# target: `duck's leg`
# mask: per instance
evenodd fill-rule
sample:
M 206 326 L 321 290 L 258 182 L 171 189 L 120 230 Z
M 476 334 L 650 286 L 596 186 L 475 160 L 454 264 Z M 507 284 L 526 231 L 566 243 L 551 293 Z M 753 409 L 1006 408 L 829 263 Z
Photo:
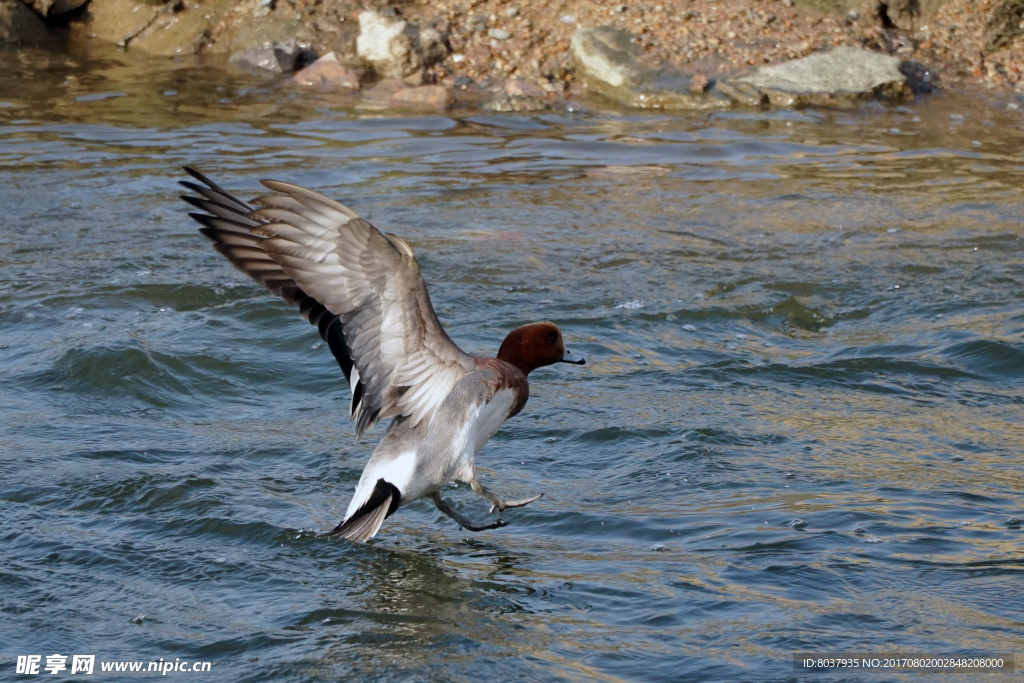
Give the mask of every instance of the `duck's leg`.
M 530 498 L 518 500 L 508 501 L 492 491 L 483 486 L 475 476 L 469 482 L 473 491 L 489 500 L 493 504 L 488 514 L 493 513 L 496 509 L 500 512 L 508 508 L 522 507 L 537 500 L 543 496 L 543 493 Z
M 454 510 L 442 499 L 439 492 L 434 492 L 431 496 L 437 508 L 442 512 L 453 519 L 463 528 L 472 531 L 480 531 L 499 528 L 509 524 L 499 518 L 490 524 L 476 524 L 472 522 L 467 518 Z

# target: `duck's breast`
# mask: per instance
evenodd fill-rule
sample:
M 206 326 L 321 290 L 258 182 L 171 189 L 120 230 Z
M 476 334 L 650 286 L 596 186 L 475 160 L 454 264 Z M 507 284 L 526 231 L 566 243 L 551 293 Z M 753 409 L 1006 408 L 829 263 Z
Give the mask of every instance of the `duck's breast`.
M 521 402 L 521 388 L 505 386 L 490 368 L 484 367 L 465 376 L 447 397 L 433 419 L 417 456 L 419 470 L 416 480 L 447 483 L 454 480 L 467 481 L 473 477 L 475 455 L 501 426 Z
M 468 432 L 466 442 L 472 448 L 471 456 L 475 456 L 487 442 L 500 428 L 510 415 L 518 400 L 516 392 L 510 388 L 499 389 L 491 398 L 480 406 L 476 416 L 467 427 Z

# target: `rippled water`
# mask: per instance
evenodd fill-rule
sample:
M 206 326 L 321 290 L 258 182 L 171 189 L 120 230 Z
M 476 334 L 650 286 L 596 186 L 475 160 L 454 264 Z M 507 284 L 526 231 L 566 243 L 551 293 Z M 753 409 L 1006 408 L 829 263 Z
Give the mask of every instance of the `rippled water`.
M 1024 444 L 1024 117 L 982 97 L 936 98 L 903 109 L 867 105 L 856 111 L 740 112 L 677 116 L 587 111 L 530 115 L 406 115 L 370 110 L 193 65 L 0 55 L 0 169 L 4 214 L 0 240 L 0 667 L 12 677 L 15 654 L 91 653 L 102 659 L 212 661 L 210 680 L 794 680 L 793 652 L 1007 653 L 1024 651 L 1022 448 Z M 359 444 L 345 418 L 348 393 L 327 348 L 294 311 L 231 269 L 194 230 L 175 184 L 187 162 L 248 197 L 267 176 L 303 184 L 341 199 L 381 228 L 404 235 L 416 252 L 439 315 L 453 338 L 469 352 L 493 352 L 510 326 L 537 319 L 554 319 L 589 365 L 543 369 L 532 375 L 532 401 L 478 456 L 487 480 L 510 497 L 545 492 L 542 502 L 507 513 L 509 528 L 469 535 L 422 501 L 390 518 L 378 539 L 362 547 L 317 536 L 338 522 L 379 430 Z M 486 502 L 464 489 L 446 494 L 469 517 L 483 517 Z

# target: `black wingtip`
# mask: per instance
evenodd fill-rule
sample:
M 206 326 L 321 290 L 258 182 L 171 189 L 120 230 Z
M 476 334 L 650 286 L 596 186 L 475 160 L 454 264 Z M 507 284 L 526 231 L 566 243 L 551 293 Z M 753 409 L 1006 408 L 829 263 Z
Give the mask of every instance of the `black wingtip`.
M 208 179 L 201 173 L 192 167 L 188 166 L 183 166 L 182 169 L 191 176 L 196 179 L 205 184 L 209 185 Z
M 202 202 L 200 198 L 189 195 L 180 195 L 180 199 L 198 208 L 203 209 Z M 181 184 L 187 187 L 186 182 L 188 181 L 180 181 Z
M 237 199 L 219 185 L 211 180 L 202 173 L 191 167 L 187 166 L 182 166 L 183 170 L 211 190 L 235 201 L 244 207 L 244 203 Z M 188 181 L 178 181 L 182 184 L 191 189 L 190 185 L 184 183 Z
M 191 212 L 188 215 L 197 222 L 208 228 L 216 230 L 217 226 L 212 222 L 217 220 L 216 217 L 201 213 Z

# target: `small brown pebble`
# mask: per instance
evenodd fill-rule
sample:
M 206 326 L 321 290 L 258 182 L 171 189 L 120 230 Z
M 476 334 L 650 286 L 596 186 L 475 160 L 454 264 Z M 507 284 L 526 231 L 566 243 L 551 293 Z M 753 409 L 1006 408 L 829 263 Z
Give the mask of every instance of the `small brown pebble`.
M 538 84 L 530 82 L 522 78 L 513 78 L 506 83 L 505 88 L 505 92 L 511 96 L 540 97 L 544 97 L 546 93 Z
M 419 106 L 440 109 L 446 108 L 451 104 L 452 96 L 448 89 L 438 85 L 427 85 L 400 89 L 391 96 L 391 101 L 396 104 Z
M 697 73 L 692 76 L 689 88 L 691 92 L 702 92 L 706 91 L 710 84 L 710 79 L 705 75 L 701 73 Z

